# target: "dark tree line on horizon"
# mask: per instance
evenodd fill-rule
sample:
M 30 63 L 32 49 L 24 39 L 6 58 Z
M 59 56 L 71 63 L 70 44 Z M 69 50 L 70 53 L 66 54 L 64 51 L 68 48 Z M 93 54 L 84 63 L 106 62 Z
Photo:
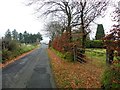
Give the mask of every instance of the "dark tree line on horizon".
M 18 33 L 16 29 L 15 29 L 12 31 L 11 32 L 9 28 L 5 33 L 5 36 L 3 37 L 2 38 L 3 41 L 8 41 L 13 40 L 17 41 L 21 43 L 30 44 L 34 43 L 39 42 L 43 39 L 41 34 L 40 33 L 39 31 L 37 34 L 28 33 L 27 31 L 24 31 L 24 33 Z

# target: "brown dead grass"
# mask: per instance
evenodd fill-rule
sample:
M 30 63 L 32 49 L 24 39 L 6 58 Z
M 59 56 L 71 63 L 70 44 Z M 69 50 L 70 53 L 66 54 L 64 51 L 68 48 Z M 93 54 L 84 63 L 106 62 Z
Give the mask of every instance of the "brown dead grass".
M 51 59 L 52 70 L 54 75 L 55 81 L 58 88 L 100 88 L 101 86 L 101 77 L 104 71 L 104 67 L 99 66 L 100 64 L 99 62 L 99 65 L 97 65 L 92 63 L 93 60 L 89 60 L 89 62 L 87 59 L 87 63 L 82 64 L 84 63 L 74 62 L 68 62 L 63 60 L 54 53 L 56 52 L 51 51 L 53 50 L 48 49 L 48 53 Z

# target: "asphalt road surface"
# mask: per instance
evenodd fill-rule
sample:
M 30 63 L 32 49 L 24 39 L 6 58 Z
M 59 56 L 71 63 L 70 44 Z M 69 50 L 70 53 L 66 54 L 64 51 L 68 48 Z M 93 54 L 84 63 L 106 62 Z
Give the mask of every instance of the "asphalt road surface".
M 2 70 L 2 88 L 55 88 L 55 85 L 51 71 L 49 59 L 46 51 L 47 46 L 43 44 L 42 43 L 41 47 L 29 54 L 25 56 L 4 68 Z

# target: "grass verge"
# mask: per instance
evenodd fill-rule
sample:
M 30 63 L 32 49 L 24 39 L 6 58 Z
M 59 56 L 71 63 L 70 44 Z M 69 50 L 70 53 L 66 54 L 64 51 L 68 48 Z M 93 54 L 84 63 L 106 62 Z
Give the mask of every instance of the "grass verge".
M 51 62 L 52 70 L 54 74 L 56 84 L 57 88 L 100 88 L 101 86 L 101 80 L 104 69 L 104 68 L 97 67 L 97 65 L 94 65 L 88 61 L 87 63 L 82 64 L 78 62 L 69 62 L 62 59 L 64 58 L 59 57 L 55 51 L 51 49 L 48 49 L 48 53 L 51 59 Z M 102 63 L 98 62 L 99 65 Z M 91 62 L 93 62 L 92 60 Z
M 72 62 L 74 58 L 75 57 L 71 54 L 73 53 L 67 52 L 64 53 L 64 54 L 52 48 L 49 48 L 56 53 L 56 55 L 63 59 L 63 60 Z
M 21 55 L 34 49 L 38 47 L 34 45 L 23 45 L 23 43 L 20 47 L 12 51 L 10 51 L 6 49 L 2 51 L 2 62 L 3 64 L 6 63 L 6 62 L 11 60 Z

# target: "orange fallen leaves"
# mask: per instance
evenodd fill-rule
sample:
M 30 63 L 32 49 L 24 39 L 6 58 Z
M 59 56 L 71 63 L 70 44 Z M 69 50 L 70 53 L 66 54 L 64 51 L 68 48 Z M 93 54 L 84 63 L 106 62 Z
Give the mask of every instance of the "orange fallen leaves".
M 57 87 L 60 88 L 100 88 L 101 86 L 100 79 L 101 81 L 101 75 L 102 75 L 104 70 L 101 69 L 103 68 L 99 68 L 94 65 L 91 64 L 93 63 L 89 63 L 89 62 L 85 64 L 82 64 L 78 62 L 72 63 L 73 62 L 69 62 L 62 60 L 61 59 L 61 58 L 56 55 L 52 50 L 48 49 L 48 54 L 50 55 L 52 67 L 52 71 L 53 71 Z

